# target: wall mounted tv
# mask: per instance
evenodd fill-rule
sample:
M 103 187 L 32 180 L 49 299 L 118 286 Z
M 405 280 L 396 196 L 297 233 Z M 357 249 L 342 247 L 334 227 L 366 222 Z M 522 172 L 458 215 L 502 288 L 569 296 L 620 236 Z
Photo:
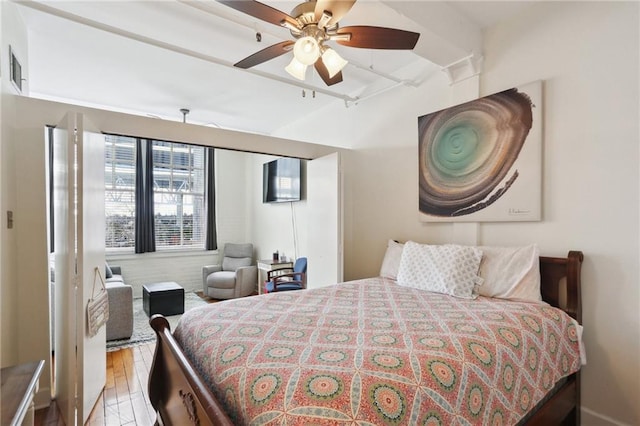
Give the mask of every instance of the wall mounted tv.
M 301 160 L 296 158 L 280 158 L 263 164 L 263 203 L 301 201 Z

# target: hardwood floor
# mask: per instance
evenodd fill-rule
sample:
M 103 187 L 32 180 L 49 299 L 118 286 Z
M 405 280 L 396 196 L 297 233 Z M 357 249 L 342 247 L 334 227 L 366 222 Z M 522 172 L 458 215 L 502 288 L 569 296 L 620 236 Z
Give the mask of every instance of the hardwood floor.
M 85 424 L 92 426 L 110 426 L 114 425 L 139 426 L 145 426 L 154 424 L 156 417 L 148 397 L 147 385 L 152 363 L 155 346 L 155 342 L 148 344 L 111 352 L 107 352 L 106 361 L 107 368 L 105 389 Z M 64 425 L 55 402 L 53 400 L 50 406 L 35 412 L 34 426 L 43 426 Z M 209 303 L 215 303 L 219 301 L 203 296 L 202 291 L 195 291 L 198 295 Z
M 106 385 L 101 397 L 94 408 L 86 424 L 93 426 L 112 425 L 143 426 L 152 425 L 155 420 L 155 414 L 148 397 L 147 386 L 148 378 L 151 367 L 155 343 L 143 345 L 107 353 L 106 362 L 107 366 Z M 54 401 L 53 401 L 50 407 L 36 411 L 34 426 L 64 425 Z

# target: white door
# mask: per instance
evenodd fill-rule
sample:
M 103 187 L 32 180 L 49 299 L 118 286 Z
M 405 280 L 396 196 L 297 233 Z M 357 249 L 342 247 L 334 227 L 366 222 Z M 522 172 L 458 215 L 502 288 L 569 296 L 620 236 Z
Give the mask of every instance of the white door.
M 55 256 L 54 284 L 55 318 L 55 356 L 54 393 L 62 418 L 67 425 L 74 425 L 76 413 L 75 406 L 76 361 L 75 284 L 75 248 L 74 199 L 73 194 L 74 182 L 75 114 L 68 114 L 53 132 L 54 170 L 53 185 Z
M 307 162 L 307 190 L 308 230 L 308 255 L 307 288 L 315 288 L 334 284 L 343 280 L 343 231 L 342 208 L 342 178 L 340 156 L 338 152 Z
M 92 294 L 95 280 L 99 280 L 94 270 L 97 266 L 104 275 L 104 141 L 100 136 L 83 131 L 83 116 L 69 113 L 54 131 L 54 212 L 56 268 L 55 273 L 56 326 L 55 351 L 56 369 L 55 384 L 55 394 L 63 419 L 67 425 L 84 424 L 106 383 L 106 333 L 104 327 L 93 337 L 88 337 L 86 315 L 87 303 Z
M 105 166 L 104 153 L 105 143 L 104 136 L 90 131 L 91 127 L 84 116 L 78 114 L 77 123 L 77 239 L 78 301 L 76 314 L 78 347 L 77 364 L 77 393 L 80 399 L 77 408 L 78 424 L 85 424 L 106 383 L 106 327 L 102 326 L 95 336 L 89 337 L 87 327 L 87 306 L 93 292 L 97 292 L 101 283 L 97 271 L 104 280 L 105 268 L 105 241 L 104 172 Z

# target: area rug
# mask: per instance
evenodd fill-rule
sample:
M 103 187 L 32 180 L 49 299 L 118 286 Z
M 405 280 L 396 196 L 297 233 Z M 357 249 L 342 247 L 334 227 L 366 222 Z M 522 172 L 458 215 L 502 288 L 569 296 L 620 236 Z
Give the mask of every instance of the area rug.
M 107 341 L 106 344 L 108 352 L 154 342 L 156 338 L 155 333 L 149 324 L 149 319 L 143 309 L 142 302 L 142 298 L 133 298 L 134 320 L 134 329 L 131 338 L 119 340 Z M 185 293 L 185 311 L 200 306 L 205 305 L 209 303 L 193 292 Z M 181 315 L 166 316 L 171 326 L 171 330 L 174 330 Z

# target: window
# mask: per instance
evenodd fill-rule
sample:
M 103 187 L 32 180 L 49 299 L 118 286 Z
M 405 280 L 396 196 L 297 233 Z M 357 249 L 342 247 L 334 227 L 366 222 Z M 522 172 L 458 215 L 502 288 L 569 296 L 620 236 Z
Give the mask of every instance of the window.
M 154 209 L 156 244 L 157 248 L 182 247 L 195 247 L 204 248 L 205 223 L 204 184 L 205 180 L 204 155 L 204 148 L 181 144 L 158 141 L 154 141 L 152 145 L 153 155 L 153 175 Z
M 107 135 L 105 151 L 105 204 L 106 226 L 106 249 L 123 248 L 133 248 L 135 243 L 135 138 Z
M 206 225 L 205 186 L 206 169 L 205 164 L 205 148 L 196 146 L 160 141 L 151 141 L 153 164 L 153 195 L 155 242 L 157 250 L 193 247 L 204 249 Z M 125 248 L 132 250 L 135 245 L 135 228 L 136 148 L 137 138 L 109 135 L 106 138 L 105 163 L 105 177 L 106 245 L 107 249 Z

